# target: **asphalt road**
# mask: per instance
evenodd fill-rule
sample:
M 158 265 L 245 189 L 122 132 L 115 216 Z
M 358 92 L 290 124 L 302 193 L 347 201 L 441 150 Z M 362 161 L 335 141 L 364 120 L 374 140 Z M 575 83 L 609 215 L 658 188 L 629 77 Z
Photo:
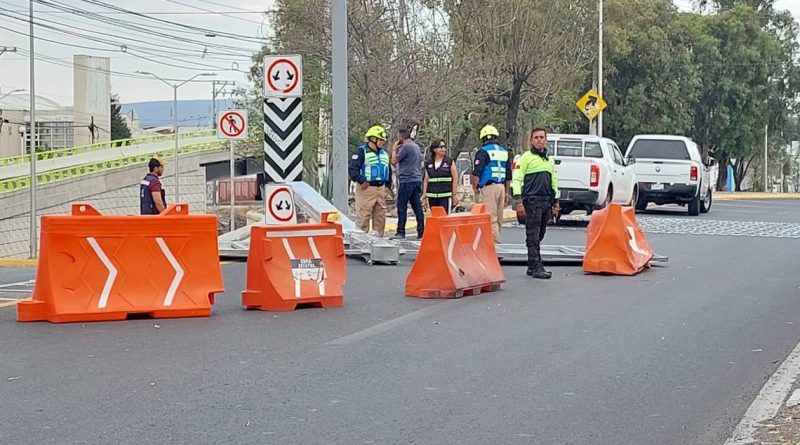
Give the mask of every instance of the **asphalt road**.
M 451 444 L 723 444 L 763 384 L 800 340 L 800 279 L 798 272 L 800 201 L 718 201 L 710 214 L 691 219 L 682 210 L 660 209 L 639 217 L 656 230 L 647 237 L 657 252 L 671 261 L 634 277 L 590 276 L 575 266 L 550 267 L 555 276 L 548 282 L 528 280 L 522 266 L 505 266 L 508 281 L 502 291 L 458 300 L 427 301 L 402 296 L 408 260 L 397 266 L 370 266 L 351 260 L 343 309 L 307 309 L 283 313 L 244 311 L 239 304 L 246 269 L 241 262 L 224 266 L 226 292 L 219 296 L 211 319 L 152 320 L 83 324 L 16 323 L 13 308 L 0 309 L 0 444 L 264 444 L 268 443 L 337 444 L 382 443 Z M 547 244 L 583 244 L 586 226 L 576 222 L 549 232 Z M 705 234 L 707 221 L 722 221 L 731 234 Z M 757 237 L 742 235 L 737 229 L 763 223 L 764 231 Z M 505 240 L 522 242 L 522 230 L 508 227 Z

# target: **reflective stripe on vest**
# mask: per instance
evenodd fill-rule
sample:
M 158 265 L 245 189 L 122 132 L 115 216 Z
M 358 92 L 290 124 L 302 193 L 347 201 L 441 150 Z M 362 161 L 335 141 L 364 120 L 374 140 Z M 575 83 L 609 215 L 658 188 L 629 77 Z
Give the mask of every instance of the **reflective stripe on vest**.
M 364 176 L 367 183 L 374 182 L 379 182 L 388 183 L 389 177 L 389 164 L 390 162 L 388 154 L 383 149 L 379 149 L 378 154 L 367 146 L 363 144 L 362 148 L 364 151 L 364 163 L 361 170 L 362 175 Z
M 426 172 L 428 180 L 428 185 L 426 195 L 429 198 L 443 198 L 452 196 L 452 182 L 453 180 L 451 172 L 452 160 L 445 156 L 437 169 L 435 161 L 431 160 L 426 164 Z
M 479 182 L 479 186 L 482 187 L 491 182 L 502 184 L 506 182 L 506 173 L 509 155 L 507 150 L 503 147 L 497 144 L 489 144 L 483 147 L 483 148 L 488 154 L 490 161 L 484 168 Z

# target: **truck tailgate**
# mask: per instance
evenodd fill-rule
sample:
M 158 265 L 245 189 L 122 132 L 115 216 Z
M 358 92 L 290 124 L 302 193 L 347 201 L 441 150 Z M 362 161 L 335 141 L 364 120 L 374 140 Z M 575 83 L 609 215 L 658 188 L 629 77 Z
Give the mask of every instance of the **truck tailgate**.
M 590 158 L 568 157 L 556 157 L 557 163 L 555 168 L 559 186 L 559 188 L 578 189 L 589 189 L 590 181 L 590 167 L 594 161 Z
M 691 167 L 694 163 L 690 161 L 637 159 L 633 165 L 633 169 L 639 182 L 671 184 L 689 184 Z

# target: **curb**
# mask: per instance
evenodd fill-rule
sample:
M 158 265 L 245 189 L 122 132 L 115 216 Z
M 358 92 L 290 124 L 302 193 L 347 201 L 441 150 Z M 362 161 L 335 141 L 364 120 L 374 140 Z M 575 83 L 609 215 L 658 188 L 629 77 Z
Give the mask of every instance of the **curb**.
M 713 200 L 723 201 L 746 200 L 800 200 L 800 193 L 777 193 L 755 192 L 744 192 L 732 193 L 716 192 L 713 196 Z
M 38 263 L 38 259 L 20 259 L 4 258 L 0 258 L 0 268 L 4 267 L 9 268 L 21 268 L 36 267 Z

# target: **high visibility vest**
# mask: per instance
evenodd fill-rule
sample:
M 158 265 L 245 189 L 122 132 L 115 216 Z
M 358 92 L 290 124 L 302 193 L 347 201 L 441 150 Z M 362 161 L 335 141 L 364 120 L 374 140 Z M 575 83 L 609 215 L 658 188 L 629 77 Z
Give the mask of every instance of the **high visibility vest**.
M 479 187 L 483 187 L 491 182 L 502 184 L 506 183 L 506 173 L 509 156 L 507 149 L 500 145 L 495 143 L 490 143 L 483 147 L 489 156 L 490 161 L 483 169 L 479 182 Z
M 452 160 L 445 156 L 437 169 L 434 160 L 430 160 L 426 165 L 426 171 L 428 178 L 428 184 L 426 196 L 429 198 L 442 198 L 451 197 L 453 193 L 452 186 L 452 179 L 451 170 Z
M 155 179 L 159 179 L 154 173 L 148 173 L 140 183 L 140 211 L 141 215 L 158 215 L 159 213 L 152 196 L 150 189 L 151 182 Z M 160 192 L 163 203 L 166 207 L 165 190 L 162 188 Z
M 381 182 L 384 184 L 388 183 L 389 179 L 389 168 L 390 162 L 389 157 L 385 150 L 381 149 L 377 152 L 369 148 L 369 146 L 365 144 L 360 147 L 364 152 L 364 162 L 361 169 L 361 174 L 364 176 L 367 183 Z

